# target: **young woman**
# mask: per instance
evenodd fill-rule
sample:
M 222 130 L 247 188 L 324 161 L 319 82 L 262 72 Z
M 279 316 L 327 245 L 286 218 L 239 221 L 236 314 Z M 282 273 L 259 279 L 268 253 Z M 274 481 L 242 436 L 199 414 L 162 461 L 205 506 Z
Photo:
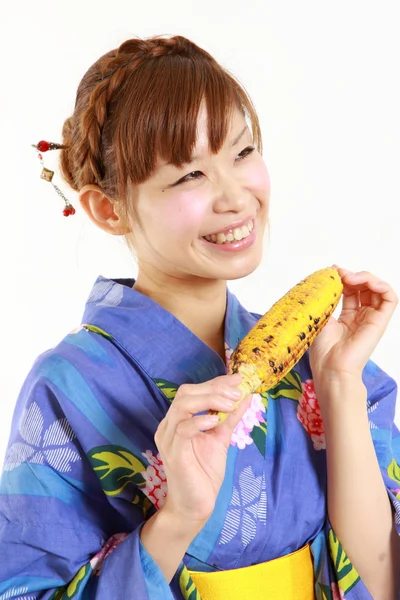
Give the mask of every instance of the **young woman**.
M 227 288 L 227 281 L 250 275 L 260 263 L 264 230 L 268 222 L 270 180 L 262 156 L 260 127 L 254 107 L 241 85 L 206 52 L 183 36 L 169 38 L 132 39 L 98 59 L 79 84 L 74 114 L 64 122 L 61 156 L 62 174 L 78 195 L 83 208 L 94 224 L 113 235 L 125 235 L 139 262 L 137 280 L 97 278 L 86 305 L 81 326 L 36 360 L 23 386 L 15 410 L 1 484 L 0 509 L 0 598 L 49 599 L 230 599 L 396 599 L 398 591 L 400 500 L 400 436 L 394 422 L 396 383 L 369 359 L 398 302 L 390 285 L 365 271 L 354 274 L 339 268 L 344 287 L 340 319 L 332 319 L 289 375 L 275 389 L 240 400 L 240 375 L 226 375 L 231 351 L 260 317 L 246 310 Z M 211 409 L 230 413 L 228 419 L 220 425 L 206 412 Z

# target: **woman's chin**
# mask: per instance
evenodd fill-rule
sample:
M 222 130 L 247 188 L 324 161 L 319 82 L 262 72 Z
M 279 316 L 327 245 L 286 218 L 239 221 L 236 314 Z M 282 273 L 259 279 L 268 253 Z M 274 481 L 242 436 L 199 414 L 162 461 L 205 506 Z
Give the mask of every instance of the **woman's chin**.
M 251 269 L 250 267 L 246 269 L 238 270 L 233 274 L 232 273 L 227 275 L 224 279 L 228 280 L 229 281 L 241 279 L 246 277 L 252 274 L 258 267 L 260 263 L 256 263 Z
M 229 280 L 234 280 L 243 278 L 253 273 L 259 266 L 261 262 L 262 258 L 262 250 L 259 252 L 255 252 L 250 255 L 246 257 L 240 257 L 240 260 L 235 260 L 230 265 L 223 266 L 219 269 L 220 273 L 220 279 Z

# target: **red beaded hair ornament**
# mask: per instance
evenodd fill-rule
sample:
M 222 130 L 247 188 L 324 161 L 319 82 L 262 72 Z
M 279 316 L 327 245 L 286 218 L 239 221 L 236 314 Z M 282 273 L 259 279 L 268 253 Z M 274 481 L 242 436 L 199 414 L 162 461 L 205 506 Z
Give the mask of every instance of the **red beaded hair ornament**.
M 67 148 L 67 146 L 49 142 L 42 140 L 37 145 L 33 144 L 31 145 L 39 151 L 38 157 L 40 161 L 43 168 L 41 174 L 41 178 L 51 183 L 58 194 L 63 199 L 65 203 L 65 207 L 63 211 L 63 216 L 69 216 L 75 214 L 75 210 L 63 193 L 52 181 L 54 175 L 54 171 L 49 170 L 44 166 L 42 154 L 40 154 L 50 150 L 63 149 Z

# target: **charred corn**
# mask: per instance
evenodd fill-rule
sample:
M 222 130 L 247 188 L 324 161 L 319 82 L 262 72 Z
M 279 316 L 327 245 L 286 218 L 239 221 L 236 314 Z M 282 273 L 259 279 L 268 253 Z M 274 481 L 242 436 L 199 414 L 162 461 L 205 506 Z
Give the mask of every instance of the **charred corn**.
M 253 393 L 262 393 L 276 386 L 301 358 L 328 321 L 340 299 L 343 287 L 339 274 L 335 268 L 325 268 L 315 272 L 289 290 L 286 295 L 276 302 L 240 342 L 231 357 L 229 370 L 230 374 L 239 373 L 243 376 L 239 387 L 242 392 L 242 399 Z M 224 421 L 228 414 L 219 412 L 220 422 Z

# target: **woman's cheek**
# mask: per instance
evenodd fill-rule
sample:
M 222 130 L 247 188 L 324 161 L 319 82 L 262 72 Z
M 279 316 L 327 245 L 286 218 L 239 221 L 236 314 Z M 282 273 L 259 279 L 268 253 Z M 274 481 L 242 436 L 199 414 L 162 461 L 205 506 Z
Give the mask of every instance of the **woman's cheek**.
M 168 228 L 176 234 L 182 235 L 182 232 L 186 232 L 190 237 L 193 232 L 197 235 L 203 224 L 207 213 L 207 201 L 204 193 L 199 190 L 193 190 L 181 193 L 171 201 L 165 215 L 165 219 L 168 223 Z
M 269 173 L 266 164 L 260 155 L 258 160 L 253 162 L 247 166 L 246 173 L 246 187 L 252 191 L 257 196 L 265 198 L 265 195 L 269 196 L 271 186 Z

